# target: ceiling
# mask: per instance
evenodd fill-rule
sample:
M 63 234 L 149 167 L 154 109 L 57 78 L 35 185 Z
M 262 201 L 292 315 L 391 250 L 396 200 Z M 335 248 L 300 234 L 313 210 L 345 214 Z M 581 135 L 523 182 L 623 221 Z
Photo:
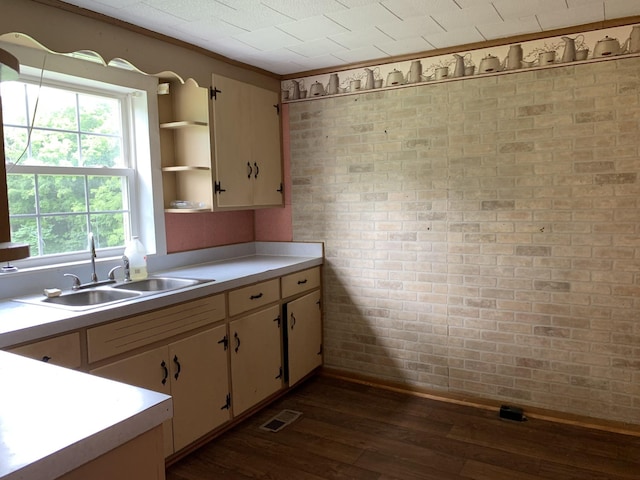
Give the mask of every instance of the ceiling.
M 181 40 L 240 62 L 282 75 L 304 72 L 317 69 L 339 69 L 343 66 L 448 47 L 632 16 L 640 15 L 640 0 L 339 0 L 65 0 L 65 2 L 121 20 Z

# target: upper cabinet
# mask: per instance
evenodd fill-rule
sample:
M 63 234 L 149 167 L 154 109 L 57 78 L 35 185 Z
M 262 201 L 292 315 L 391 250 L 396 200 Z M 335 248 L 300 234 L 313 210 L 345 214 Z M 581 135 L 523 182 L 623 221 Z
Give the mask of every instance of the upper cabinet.
M 279 93 L 217 75 L 212 76 L 212 88 L 200 87 L 191 78 L 184 83 L 176 81 L 160 85 L 158 99 L 162 160 L 164 203 L 165 210 L 171 212 L 183 212 L 245 209 L 283 205 L 282 183 L 283 179 Z
M 278 93 L 237 81 L 218 75 L 212 75 L 213 94 L 212 109 L 216 178 L 216 206 L 221 209 L 234 209 L 250 207 L 282 206 L 283 202 L 282 181 L 282 158 L 279 97 Z
M 176 212 L 199 211 L 211 211 L 214 206 L 214 170 L 212 166 L 211 141 L 209 115 L 209 89 L 199 86 L 190 78 L 183 84 L 177 81 L 160 85 L 158 98 L 164 199 L 164 207 L 166 211 Z

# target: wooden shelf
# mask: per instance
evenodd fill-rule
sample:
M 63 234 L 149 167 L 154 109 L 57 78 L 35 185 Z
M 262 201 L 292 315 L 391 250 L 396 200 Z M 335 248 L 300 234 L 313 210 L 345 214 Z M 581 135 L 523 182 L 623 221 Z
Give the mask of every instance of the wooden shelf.
M 208 208 L 204 207 L 206 208 L 192 208 L 194 209 L 186 208 L 166 208 L 164 209 L 165 213 L 189 213 L 210 212 L 212 208 Z
M 177 129 L 195 127 L 205 127 L 209 124 L 205 122 L 193 121 L 174 121 L 176 122 L 161 123 L 159 128 L 168 129 Z
M 207 166 L 197 166 L 181 165 L 176 166 L 170 166 L 162 167 L 162 172 L 170 172 L 191 171 L 209 171 L 212 169 Z

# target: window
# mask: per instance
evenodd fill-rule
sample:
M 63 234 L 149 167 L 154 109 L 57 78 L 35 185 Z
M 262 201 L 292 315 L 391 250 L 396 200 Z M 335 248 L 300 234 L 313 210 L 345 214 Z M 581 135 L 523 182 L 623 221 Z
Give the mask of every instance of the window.
M 119 259 L 129 236 L 139 235 L 150 255 L 166 255 L 166 247 L 158 123 L 157 92 L 158 78 L 141 72 L 123 60 L 111 60 L 108 65 L 97 55 L 86 51 L 69 54 L 55 54 L 39 46 L 29 47 L 2 42 L 0 46 L 19 58 L 21 74 L 18 82 L 0 82 L 7 163 L 7 180 L 12 241 L 30 243 L 32 257 L 14 262 L 21 270 L 32 269 L 43 272 L 67 262 L 88 263 L 88 232 L 92 231 L 96 240 L 98 263 Z
M 2 95 L 8 194 L 12 241 L 29 243 L 32 256 L 58 255 L 87 250 L 88 233 L 93 232 L 98 248 L 121 247 L 130 236 L 131 216 L 131 192 L 134 187 L 134 166 L 129 149 L 130 140 L 128 119 L 131 106 L 127 95 L 107 90 L 81 88 L 77 85 L 42 84 L 38 80 L 1 83 Z

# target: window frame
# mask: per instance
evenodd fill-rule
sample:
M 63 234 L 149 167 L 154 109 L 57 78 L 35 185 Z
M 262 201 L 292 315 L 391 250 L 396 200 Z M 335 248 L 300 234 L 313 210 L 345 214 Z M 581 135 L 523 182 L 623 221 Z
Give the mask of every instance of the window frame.
M 127 105 L 123 105 L 123 128 L 131 132 L 123 147 L 123 154 L 131 159 L 129 165 L 133 170 L 133 180 L 129 192 L 131 236 L 140 236 L 150 255 L 166 255 L 166 241 L 164 233 L 164 208 L 161 194 L 153 194 L 157 190 L 161 192 L 162 184 L 160 164 L 160 147 L 158 127 L 157 90 L 158 78 L 132 69 L 125 69 L 126 62 L 114 61 L 112 66 L 96 61 L 101 59 L 94 54 L 70 55 L 57 54 L 49 51 L 0 42 L 0 48 L 5 48 L 19 59 L 21 71 L 19 81 L 40 83 L 40 75 L 44 76 L 43 84 L 70 89 L 77 92 L 92 93 L 106 91 L 117 96 L 126 96 Z M 39 256 L 12 262 L 21 269 L 52 267 L 72 262 L 86 262 L 88 251 Z M 99 249 L 98 258 L 108 260 L 120 257 L 124 251 L 124 246 Z M 31 166 L 9 166 L 8 174 L 19 172 L 16 168 L 24 169 Z M 89 167 L 73 167 L 85 169 L 94 174 L 97 169 Z M 115 173 L 115 168 L 108 171 Z M 57 169 L 65 167 L 49 167 Z

